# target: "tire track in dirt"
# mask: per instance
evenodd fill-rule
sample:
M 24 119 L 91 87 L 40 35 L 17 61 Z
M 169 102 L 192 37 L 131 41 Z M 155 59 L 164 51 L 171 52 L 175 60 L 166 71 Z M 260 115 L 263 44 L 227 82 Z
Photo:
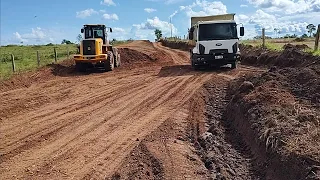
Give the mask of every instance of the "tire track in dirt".
M 169 73 L 167 77 L 157 77 L 158 70 L 147 73 L 122 81 L 104 86 L 100 86 L 94 90 L 80 87 L 90 85 L 91 78 L 76 77 L 56 79 L 54 83 L 59 86 L 59 81 L 69 80 L 70 81 L 78 79 L 79 84 L 73 84 L 73 90 L 71 94 L 77 96 L 54 104 L 49 104 L 34 110 L 28 110 L 26 114 L 7 118 L 2 122 L 1 131 L 1 139 L 3 143 L 0 148 L 2 152 L 0 170 L 2 177 L 33 178 L 39 177 L 47 179 L 51 177 L 62 178 L 103 177 L 113 172 L 124 158 L 138 143 L 135 139 L 141 139 L 157 128 L 176 111 L 178 107 L 188 100 L 196 89 L 209 78 L 209 74 L 196 76 L 192 75 L 186 76 L 174 76 L 175 72 Z M 39 91 L 39 87 L 35 86 L 28 91 Z M 102 76 L 98 78 L 107 78 L 105 82 L 115 79 Z M 49 81 L 47 87 L 53 87 Z
M 58 101 L 50 101 L 46 104 L 35 105 L 33 108 L 10 114 L 0 121 L 0 139 L 1 143 L 0 148 L 1 153 L 0 160 L 0 173 L 2 178 L 7 179 L 15 178 L 22 179 L 63 179 L 67 178 L 82 179 L 101 179 L 111 176 L 135 147 L 147 136 L 177 114 L 186 114 L 185 107 L 188 101 L 203 84 L 217 74 L 222 74 L 222 78 L 233 77 L 237 72 L 233 71 L 229 73 L 221 72 L 195 72 L 190 69 L 188 53 L 163 47 L 158 42 L 147 48 L 138 43 L 130 45 L 138 52 L 140 47 L 142 52 L 146 51 L 150 54 L 158 52 L 165 53 L 171 57 L 175 65 L 163 69 L 160 62 L 151 67 L 144 67 L 128 71 L 124 68 L 118 71 L 96 75 L 63 77 L 58 77 L 53 81 L 44 82 L 40 84 L 36 84 L 29 88 L 6 92 L 7 96 L 0 99 L 9 102 L 13 99 L 18 98 L 28 101 L 28 95 L 35 99 L 43 93 L 49 98 L 56 96 L 59 89 L 70 88 L 66 98 Z M 167 155 L 171 156 L 170 151 L 173 147 L 166 147 Z M 9 108 L 20 107 L 18 104 L 14 104 Z M 43 92 L 38 95 L 31 92 Z M 19 95 L 15 93 L 27 91 Z M 171 165 L 176 164 L 171 159 Z M 174 169 L 169 172 L 174 173 Z

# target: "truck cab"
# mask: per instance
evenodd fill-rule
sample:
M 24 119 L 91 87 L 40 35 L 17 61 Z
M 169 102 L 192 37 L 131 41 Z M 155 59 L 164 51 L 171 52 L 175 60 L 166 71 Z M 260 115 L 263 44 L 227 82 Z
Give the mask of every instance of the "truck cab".
M 196 69 L 200 66 L 210 65 L 221 66 L 231 64 L 231 68 L 236 68 L 237 63 L 240 59 L 239 41 L 237 24 L 234 19 L 234 14 L 228 14 L 224 15 L 213 16 L 199 17 L 192 17 L 191 23 L 191 27 L 189 31 L 189 39 L 195 41 L 195 46 L 190 52 L 190 58 L 192 66 Z M 240 26 L 240 36 L 244 36 L 244 28 Z

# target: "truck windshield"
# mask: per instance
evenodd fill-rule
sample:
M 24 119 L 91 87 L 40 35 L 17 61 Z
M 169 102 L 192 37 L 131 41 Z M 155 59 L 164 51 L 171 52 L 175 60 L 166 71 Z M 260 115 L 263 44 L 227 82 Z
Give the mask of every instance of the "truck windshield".
M 238 38 L 237 35 L 237 27 L 235 23 L 217 23 L 213 24 L 200 24 L 199 27 L 199 41 L 216 40 L 236 39 Z

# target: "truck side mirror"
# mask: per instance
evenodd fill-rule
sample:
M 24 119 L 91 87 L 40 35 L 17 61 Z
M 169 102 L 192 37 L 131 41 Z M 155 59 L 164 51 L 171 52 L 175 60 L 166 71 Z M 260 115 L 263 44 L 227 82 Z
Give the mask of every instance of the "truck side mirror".
M 193 40 L 194 27 L 191 27 L 189 31 L 189 35 L 187 36 L 189 36 L 189 40 Z
M 244 27 L 240 27 L 240 36 L 244 36 Z
M 82 27 L 81 32 L 82 33 L 84 33 L 84 29 Z
M 110 28 L 110 32 L 112 33 L 112 28 Z

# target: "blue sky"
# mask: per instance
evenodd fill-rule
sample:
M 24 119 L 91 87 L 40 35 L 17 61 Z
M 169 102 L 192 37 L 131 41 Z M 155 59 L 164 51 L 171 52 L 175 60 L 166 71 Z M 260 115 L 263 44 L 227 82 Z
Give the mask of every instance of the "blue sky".
M 173 34 L 181 36 L 185 35 L 190 23 L 190 16 L 194 16 L 211 15 L 229 13 L 236 13 L 236 19 L 238 23 L 243 23 L 246 30 L 246 34 L 245 38 L 251 38 L 259 34 L 262 27 L 265 27 L 268 35 L 274 36 L 274 28 L 280 29 L 281 34 L 301 34 L 306 32 L 305 26 L 310 23 L 317 24 L 320 17 L 320 0 L 226 0 L 222 1 L 204 0 L 89 0 L 57 0 L 53 1 L 33 0 L 0 0 L 1 12 L 1 45 L 22 43 L 27 44 L 33 44 L 60 43 L 64 38 L 74 42 L 83 24 L 90 23 L 102 23 L 113 28 L 114 32 L 110 34 L 110 38 L 123 39 L 145 39 L 154 40 L 154 28 L 160 28 L 165 36 L 169 36 L 171 24 L 169 20 L 172 16 Z

